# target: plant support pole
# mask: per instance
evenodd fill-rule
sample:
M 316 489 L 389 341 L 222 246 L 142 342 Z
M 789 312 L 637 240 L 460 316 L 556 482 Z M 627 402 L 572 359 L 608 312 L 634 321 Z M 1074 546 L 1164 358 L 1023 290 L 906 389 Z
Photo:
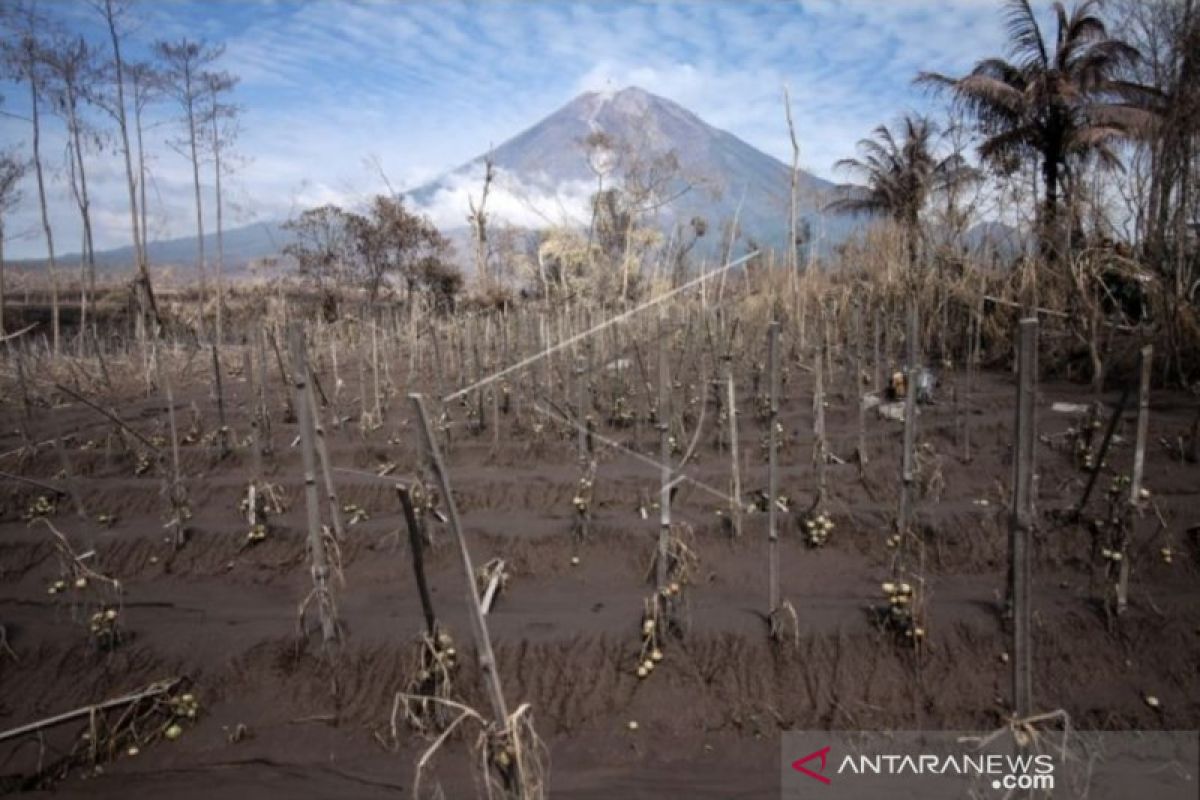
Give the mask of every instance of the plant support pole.
M 1140 512 L 1143 504 L 1141 496 L 1144 472 L 1145 452 L 1148 432 L 1149 399 L 1153 353 L 1153 346 L 1147 345 L 1142 348 L 1140 355 L 1140 378 L 1138 412 L 1133 468 L 1130 482 L 1129 513 L 1128 521 L 1124 528 L 1120 552 L 1122 556 L 1120 563 L 1117 591 L 1117 613 L 1121 614 L 1126 610 L 1128 602 L 1128 589 L 1130 570 L 1128 540 L 1132 531 L 1136 512 Z
M 1026 318 L 1019 322 L 1018 383 L 1014 447 L 1015 465 L 1010 517 L 1010 594 L 1013 612 L 1013 701 L 1017 719 L 1027 718 L 1032 713 L 1032 688 L 1031 537 L 1034 524 L 1034 459 L 1037 433 L 1036 418 L 1037 348 L 1038 323 L 1036 318 Z
M 475 573 L 462 529 L 456 502 L 452 493 L 448 474 L 435 438 L 421 394 L 410 394 L 409 397 L 417 414 L 424 446 L 433 472 L 438 482 L 447 511 L 451 528 L 458 544 L 468 590 L 469 610 L 478 653 L 480 667 L 492 707 L 495 725 L 507 726 L 508 714 L 500 682 L 495 658 L 475 578 Z
M 291 350 L 296 409 L 302 443 L 302 451 L 309 545 L 312 561 L 312 576 L 324 643 L 328 644 L 336 638 L 336 622 L 329 596 L 329 568 L 321 524 L 315 472 L 316 468 L 313 415 L 308 387 L 308 367 L 305 353 L 303 328 L 297 323 L 292 323 L 289 332 Z
M 768 328 L 768 365 L 770 386 L 769 409 L 768 458 L 768 607 L 769 620 L 773 618 L 780 605 L 780 596 L 777 505 L 778 493 L 778 483 L 777 454 L 778 440 L 777 431 L 779 406 L 778 397 L 779 393 L 778 344 L 779 322 L 771 321 Z

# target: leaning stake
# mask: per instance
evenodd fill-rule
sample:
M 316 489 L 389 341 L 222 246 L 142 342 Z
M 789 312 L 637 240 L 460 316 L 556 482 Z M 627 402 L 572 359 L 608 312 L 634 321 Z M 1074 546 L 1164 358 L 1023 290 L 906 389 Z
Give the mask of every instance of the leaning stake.
M 324 644 L 330 644 L 337 636 L 336 612 L 329 584 L 329 568 L 320 516 L 318 493 L 315 474 L 316 462 L 314 443 L 315 436 L 308 390 L 308 368 L 305 352 L 303 331 L 299 324 L 293 323 L 289 330 L 296 409 L 301 436 L 308 532 L 312 561 L 313 591 L 309 598 L 316 600 Z
M 423 443 L 433 472 L 438 482 L 447 511 L 451 528 L 458 544 L 468 590 L 468 596 L 473 633 L 486 688 L 492 707 L 495 724 L 502 726 L 507 725 L 508 714 L 501 687 L 494 654 L 474 577 L 475 573 L 462 529 L 456 502 L 452 493 L 448 476 L 421 394 L 410 394 L 409 397 L 417 413 Z

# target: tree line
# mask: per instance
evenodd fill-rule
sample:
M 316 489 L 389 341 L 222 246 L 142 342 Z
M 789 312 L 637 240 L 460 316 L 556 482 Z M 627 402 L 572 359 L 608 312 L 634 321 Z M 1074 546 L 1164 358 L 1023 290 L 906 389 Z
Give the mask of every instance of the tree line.
M 15 0 L 0 7 L 0 76 L 25 94 L 28 109 L 22 115 L 0 108 L 0 112 L 27 122 L 30 141 L 0 150 L 0 245 L 2 249 L 6 215 L 22 201 L 23 178 L 33 173 L 51 291 L 52 344 L 55 352 L 62 352 L 59 249 L 46 200 L 53 183 L 65 183 L 81 220 L 79 348 L 85 347 L 90 297 L 94 303 L 96 276 L 92 202 L 87 181 L 100 156 L 115 150 L 121 156 L 128 199 L 130 235 L 137 276 L 135 283 L 140 336 L 164 322 L 155 295 L 147 253 L 149 206 L 147 193 L 149 139 L 152 135 L 149 108 L 172 109 L 172 132 L 166 144 L 190 163 L 194 192 L 201 305 L 213 305 L 212 330 L 219 340 L 222 331 L 224 254 L 222 178 L 230 172 L 242 108 L 232 100 L 239 79 L 220 67 L 224 45 L 189 39 L 144 41 L 133 36 L 136 0 L 86 0 L 97 24 L 87 35 L 71 29 L 32 0 Z M 67 137 L 66 169 L 55 169 L 56 160 L 43 143 L 48 126 L 58 124 Z M 215 211 L 217 250 L 214 258 L 204 253 L 204 210 L 208 201 Z M 4 257 L 0 248 L 0 331 L 4 330 Z M 214 183 L 213 198 L 206 202 L 201 185 L 206 178 Z
M 1055 304 L 1082 315 L 1098 309 L 1125 311 L 1138 324 L 1152 305 L 1174 358 L 1173 368 L 1182 379 L 1185 350 L 1196 343 L 1200 281 L 1200 208 L 1194 187 L 1200 174 L 1200 16 L 1194 0 L 1083 0 L 1071 7 L 1051 2 L 1048 26 L 1029 0 L 1009 0 L 1004 4 L 1008 46 L 1006 54 L 986 56 L 963 76 L 921 72 L 914 80 L 948 101 L 944 123 L 910 113 L 896 125 L 882 125 L 859 143 L 859 155 L 836 165 L 856 178 L 829 207 L 847 213 L 873 212 L 893 222 L 906 241 L 910 273 L 956 259 L 953 249 L 937 245 L 961 240 L 967 222 L 979 212 L 978 199 L 990 193 L 994 209 L 1007 199 L 1025 212 L 1033 246 L 1020 257 L 1028 271 L 1023 305 L 1031 309 L 1053 296 Z

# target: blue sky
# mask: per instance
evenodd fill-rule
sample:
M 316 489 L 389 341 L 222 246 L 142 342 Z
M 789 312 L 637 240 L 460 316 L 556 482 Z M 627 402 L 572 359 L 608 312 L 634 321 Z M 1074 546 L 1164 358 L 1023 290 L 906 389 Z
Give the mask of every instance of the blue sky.
M 936 103 L 910 84 L 918 69 L 964 72 L 980 57 L 1004 53 L 1002 4 L 988 0 L 823 0 L 759 3 L 707 0 L 700 2 L 368 2 L 268 0 L 257 2 L 142 0 L 136 11 L 129 50 L 135 56 L 156 38 L 200 37 L 227 45 L 220 66 L 241 77 L 235 100 L 244 108 L 236 169 L 228 181 L 227 225 L 285 217 L 294 210 L 328 201 L 351 205 L 384 188 L 377 162 L 397 189 L 412 187 L 468 160 L 535 123 L 583 91 L 636 85 L 671 99 L 783 161 L 791 158 L 780 95 L 785 82 L 791 89 L 804 168 L 830 178 L 834 160 L 853 154 L 855 141 L 909 109 L 924 110 Z M 175 111 L 164 105 L 153 110 L 158 125 L 147 134 L 154 180 L 151 238 L 166 238 L 191 232 L 190 167 L 185 159 L 165 144 Z M 91 159 L 98 249 L 129 244 L 122 166 L 111 145 Z M 50 191 L 59 250 L 77 251 L 81 231 L 65 178 L 65 136 L 54 119 L 46 135 L 47 160 L 56 173 Z M 36 187 L 28 181 L 25 205 L 8 221 L 6 251 L 11 258 L 43 254 L 35 226 Z M 71 29 L 103 43 L 98 17 L 84 0 L 42 0 L 42 8 Z M 28 124 L 11 116 L 0 116 L 0 144 L 29 147 Z M 20 116 L 28 110 L 21 88 L 0 83 L 4 111 Z

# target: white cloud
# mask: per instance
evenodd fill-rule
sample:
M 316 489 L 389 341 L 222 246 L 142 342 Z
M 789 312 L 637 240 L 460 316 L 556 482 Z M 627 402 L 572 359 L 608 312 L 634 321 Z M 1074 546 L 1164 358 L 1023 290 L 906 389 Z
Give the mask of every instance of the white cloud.
M 538 228 L 553 225 L 581 225 L 588 219 L 589 197 L 594 188 L 590 181 L 571 181 L 552 187 L 535 179 L 524 181 L 502 169 L 497 169 L 493 186 L 489 192 L 486 209 L 492 219 L 522 227 Z M 429 202 L 414 207 L 428 216 L 440 229 L 447 230 L 466 226 L 470 199 L 480 200 L 484 178 L 482 164 L 447 176 Z
M 143 52 L 152 37 L 204 36 L 228 44 L 221 66 L 242 77 L 237 99 L 246 109 L 237 149 L 246 159 L 226 183 L 241 218 L 271 219 L 319 202 L 359 203 L 384 187 L 370 156 L 377 156 L 397 189 L 408 189 L 458 166 L 539 120 L 583 90 L 637 85 L 675 101 L 783 161 L 791 158 L 780 93 L 785 82 L 791 89 L 804 167 L 829 178 L 834 160 L 852 154 L 855 141 L 907 109 L 933 106 L 910 81 L 920 68 L 965 71 L 978 57 L 1003 53 L 1004 21 L 996 5 L 973 0 L 810 0 L 766 3 L 340 2 L 220 4 L 193 2 L 145 3 L 131 53 Z M 158 126 L 147 134 L 155 185 L 152 234 L 187 235 L 193 225 L 190 166 L 163 143 L 168 129 Z M 91 166 L 99 248 L 125 245 L 129 239 L 123 164 L 110 145 Z M 495 216 L 529 223 L 530 207 L 574 214 L 586 206 L 586 187 L 567 187 L 561 194 L 497 187 Z M 80 228 L 61 174 L 55 174 L 49 195 L 60 249 L 76 250 Z M 465 218 L 468 184 L 454 184 L 433 201 L 430 213 L 447 224 Z M 27 200 L 7 229 L 20 232 L 36 227 L 35 187 L 27 180 Z M 0 116 L 0 138 L 29 143 L 27 125 Z M 8 243 L 11 257 L 39 255 L 43 248 L 37 236 Z M 45 142 L 48 163 L 62 151 L 61 126 L 48 123 Z M 63 21 L 84 29 L 95 14 L 73 4 Z M 11 111 L 23 110 L 19 88 L 0 85 Z M 176 114 L 165 107 L 154 110 L 152 123 Z M 84 30 L 101 44 L 103 30 Z

